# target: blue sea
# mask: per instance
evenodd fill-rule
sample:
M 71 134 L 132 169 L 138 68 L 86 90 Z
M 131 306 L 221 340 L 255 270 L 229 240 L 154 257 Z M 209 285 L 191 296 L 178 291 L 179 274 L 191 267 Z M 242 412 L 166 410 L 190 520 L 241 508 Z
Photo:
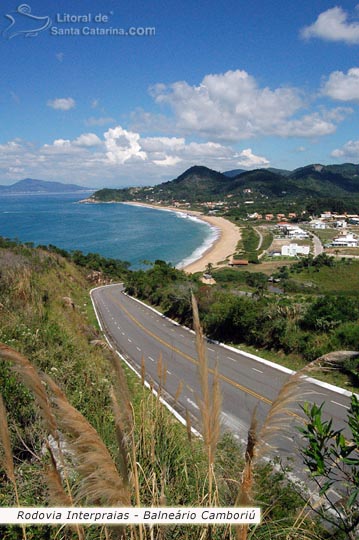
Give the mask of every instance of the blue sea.
M 129 261 L 133 269 L 144 267 L 144 261 L 164 260 L 179 267 L 194 261 L 215 241 L 218 231 L 207 224 L 195 218 L 189 217 L 180 212 L 173 212 L 117 203 L 95 204 L 78 204 L 85 194 L 33 195 L 0 195 L 0 236 L 41 245 L 52 244 L 67 250 L 80 250 L 85 253 L 95 252 L 104 256 Z

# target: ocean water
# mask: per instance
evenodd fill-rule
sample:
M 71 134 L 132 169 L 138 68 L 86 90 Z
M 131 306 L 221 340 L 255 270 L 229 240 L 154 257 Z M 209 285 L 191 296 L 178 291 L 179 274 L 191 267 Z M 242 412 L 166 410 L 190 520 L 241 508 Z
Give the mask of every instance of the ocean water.
M 52 244 L 67 250 L 79 249 L 85 253 L 95 252 L 107 257 L 112 257 L 130 262 L 133 269 L 144 267 L 143 261 L 165 260 L 179 267 L 194 261 L 215 241 L 218 231 L 196 218 L 188 217 L 183 213 L 152 209 L 132 205 L 111 203 L 105 204 L 79 204 L 78 201 L 86 195 L 0 195 L 0 236 L 41 245 Z

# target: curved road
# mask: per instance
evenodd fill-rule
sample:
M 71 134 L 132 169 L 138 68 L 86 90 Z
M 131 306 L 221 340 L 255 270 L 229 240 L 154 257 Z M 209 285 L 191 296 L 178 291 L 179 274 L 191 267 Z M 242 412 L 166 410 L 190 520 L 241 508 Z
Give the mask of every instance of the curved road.
M 313 233 L 312 232 L 313 248 L 313 252 L 314 258 L 322 253 L 323 253 L 324 249 L 321 241 L 318 236 L 317 236 Z
M 113 285 L 96 288 L 90 293 L 104 333 L 113 346 L 135 370 L 140 371 L 143 358 L 146 371 L 146 379 L 156 386 L 159 380 L 158 367 L 160 357 L 162 358 L 164 395 L 167 402 L 185 419 L 187 410 L 192 418 L 193 425 L 199 429 L 199 409 L 197 404 L 200 391 L 194 334 L 189 330 L 168 319 L 149 307 L 125 294 L 121 285 Z M 231 431 L 238 440 L 245 440 L 253 411 L 257 406 L 257 416 L 260 426 L 280 388 L 288 378 L 289 370 L 260 359 L 213 342 L 208 342 L 207 354 L 212 379 L 214 367 L 218 365 L 222 396 L 222 413 L 221 417 L 223 428 Z M 301 385 L 300 390 L 303 399 L 309 401 L 326 402 L 325 409 L 326 413 L 333 418 L 336 427 L 343 427 L 350 399 L 348 392 L 341 393 L 308 381 Z M 293 452 L 293 446 L 299 445 L 299 433 L 292 427 L 290 436 L 276 437 L 276 444 L 281 455 L 286 456 Z M 291 414 L 293 421 L 300 412 L 298 405 Z M 179 392 L 178 400 L 174 399 Z

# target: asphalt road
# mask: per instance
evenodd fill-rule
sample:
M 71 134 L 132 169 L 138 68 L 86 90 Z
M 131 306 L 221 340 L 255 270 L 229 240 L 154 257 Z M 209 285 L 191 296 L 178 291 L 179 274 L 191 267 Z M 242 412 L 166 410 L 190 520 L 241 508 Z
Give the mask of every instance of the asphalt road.
M 313 233 L 312 232 L 313 248 L 313 252 L 314 258 L 322 253 L 323 253 L 324 249 L 321 241 L 318 236 L 317 236 Z
M 94 289 L 91 294 L 97 313 L 106 336 L 117 351 L 139 372 L 144 359 L 147 380 L 157 384 L 159 380 L 158 367 L 160 356 L 165 375 L 162 379 L 166 400 L 182 417 L 186 417 L 186 410 L 190 413 L 194 426 L 200 430 L 198 400 L 200 389 L 194 334 L 189 330 L 178 325 L 139 302 L 124 294 L 121 285 L 112 285 Z M 207 342 L 208 360 L 212 379 L 214 367 L 218 366 L 222 397 L 222 411 L 221 420 L 223 429 L 231 431 L 238 440 L 245 441 L 252 414 L 255 408 L 260 427 L 279 391 L 288 378 L 288 373 L 254 357 L 224 347 L 217 343 Z M 350 400 L 348 396 L 310 382 L 306 381 L 296 387 L 304 401 L 325 402 L 325 414 L 333 418 L 335 427 L 343 427 Z M 300 443 L 300 436 L 294 426 L 302 412 L 298 405 L 294 405 L 289 414 L 291 430 L 275 436 L 276 451 L 269 448 L 269 456 L 278 453 L 283 457 L 291 457 Z M 180 395 L 176 401 L 173 399 L 181 386 Z

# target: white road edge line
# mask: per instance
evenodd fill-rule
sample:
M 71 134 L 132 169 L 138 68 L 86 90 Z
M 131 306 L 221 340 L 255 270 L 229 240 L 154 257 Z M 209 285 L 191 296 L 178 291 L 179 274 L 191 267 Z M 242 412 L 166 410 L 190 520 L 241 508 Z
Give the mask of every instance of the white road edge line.
M 199 410 L 199 408 L 196 403 L 189 398 L 187 398 L 187 402 L 191 405 L 197 410 Z
M 106 340 L 108 343 L 111 349 L 115 350 L 116 353 L 137 376 L 140 380 L 142 378 L 141 374 L 129 363 L 123 355 L 112 346 L 103 330 L 102 325 L 91 294 L 94 290 L 104 287 L 102 286 L 91 290 L 90 295 L 91 299 L 98 322 Z M 174 416 L 180 423 L 186 427 L 187 423 L 186 419 L 181 416 L 169 403 L 160 396 L 159 400 Z M 146 381 L 144 381 L 146 388 L 150 390 L 158 398 L 158 392 Z M 202 438 L 202 435 L 192 426 L 190 426 L 191 432 L 197 437 Z
M 247 352 L 243 351 L 222 343 L 218 342 L 219 346 L 235 353 L 236 354 L 240 354 L 277 370 L 277 371 L 281 371 L 290 375 L 296 372 L 285 367 Z M 320 387 L 325 388 L 335 393 L 351 397 L 352 393 L 342 388 L 309 377 L 305 380 Z M 124 295 L 160 316 L 164 316 L 158 310 L 131 296 L 124 292 L 123 293 Z M 178 322 L 166 317 L 166 319 L 176 326 L 180 326 L 193 334 L 196 334 L 193 330 L 179 324 Z M 118 284 L 104 285 L 95 288 L 90 291 L 91 300 L 94 306 L 94 302 L 92 298 L 92 292 L 98 289 L 120 285 L 120 283 L 116 283 Z M 96 316 L 98 317 L 97 311 L 95 309 Z M 359 397 L 359 394 L 354 394 L 358 397 Z
M 347 409 L 348 411 L 349 409 L 349 407 L 345 405 L 332 400 L 331 399 L 331 403 L 332 403 Z
M 145 380 L 144 383 L 145 387 L 153 393 L 159 400 L 175 417 L 178 420 L 185 426 L 187 426 L 187 422 L 169 403 L 160 396 L 158 396 L 158 392 Z M 126 359 L 119 351 L 115 350 L 116 353 L 137 376 L 137 377 L 141 379 L 141 375 Z M 191 426 L 191 431 L 196 437 L 202 438 L 201 434 L 197 430 Z
M 281 371 L 290 375 L 294 374 L 295 371 L 255 355 L 225 344 L 218 341 L 217 345 L 237 354 L 240 354 L 249 358 L 253 359 L 278 371 Z M 309 377 L 305 380 L 320 387 L 325 388 L 335 393 L 351 397 L 352 393 L 340 387 Z M 163 317 L 163 314 L 151 306 L 149 306 L 140 300 L 131 296 L 124 292 L 123 293 L 124 295 L 136 302 L 144 306 L 148 309 L 158 314 L 159 316 Z M 171 323 L 177 326 L 180 326 L 193 334 L 196 334 L 193 330 L 185 326 L 180 325 L 178 322 L 166 317 Z M 97 287 L 99 288 L 104 287 L 117 286 L 120 284 L 114 284 L 110 285 Z M 359 393 L 355 395 L 359 398 Z
M 262 374 L 263 374 L 263 371 L 260 370 L 256 368 L 252 368 L 253 370 Z

